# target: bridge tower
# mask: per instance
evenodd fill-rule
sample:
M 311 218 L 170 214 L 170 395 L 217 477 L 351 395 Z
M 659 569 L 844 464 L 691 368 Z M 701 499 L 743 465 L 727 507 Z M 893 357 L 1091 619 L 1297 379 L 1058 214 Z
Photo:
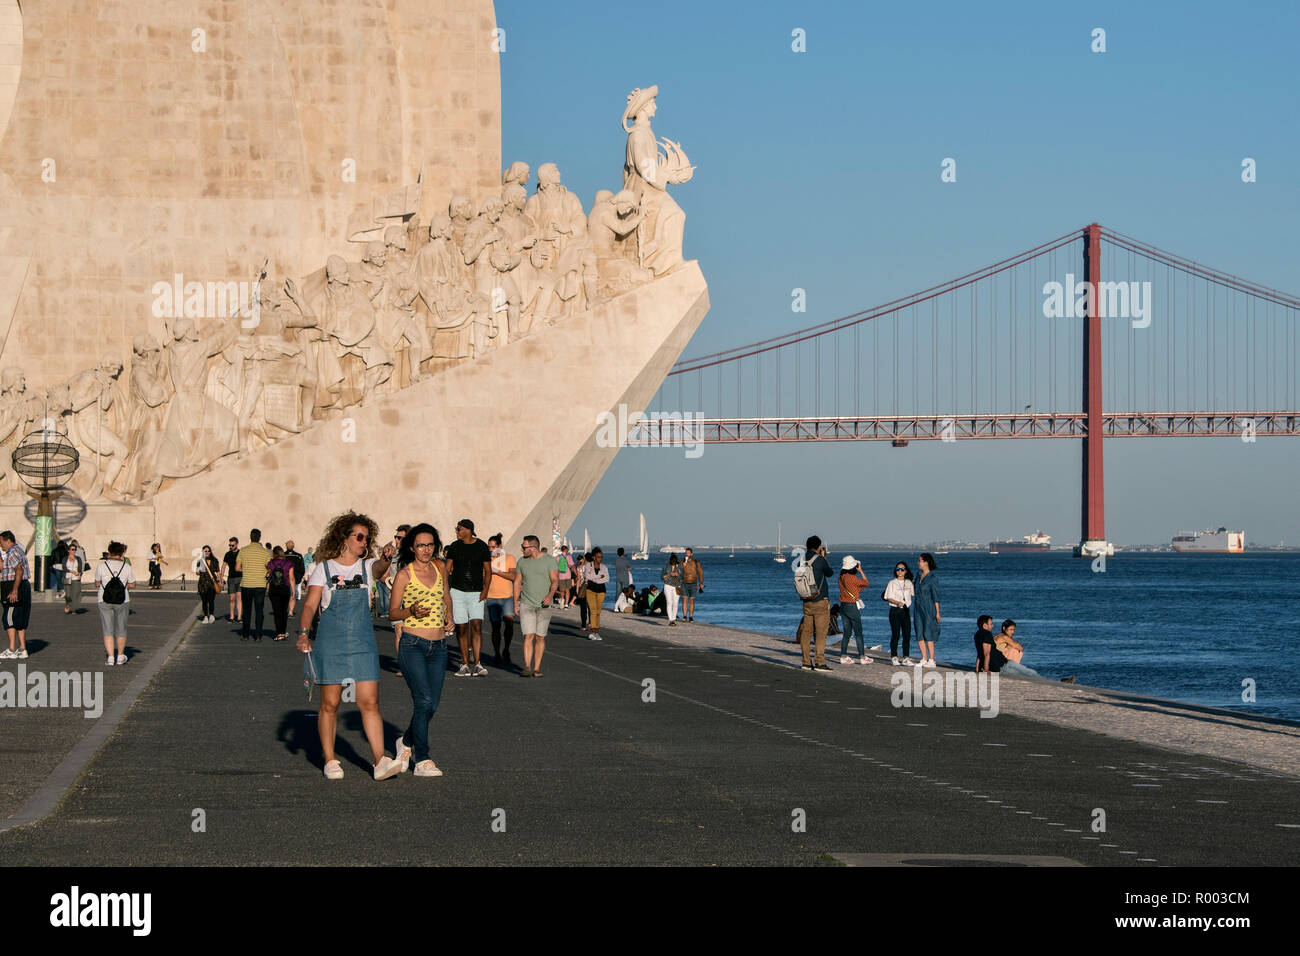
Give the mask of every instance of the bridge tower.
M 1101 226 L 1093 223 L 1084 228 L 1084 273 L 1090 291 L 1088 311 L 1084 321 L 1082 392 L 1083 410 L 1086 417 L 1086 435 L 1083 440 L 1082 455 L 1081 535 L 1079 544 L 1074 550 L 1075 555 L 1090 558 L 1113 555 L 1114 549 L 1105 536 L 1102 403 L 1101 324 L 1099 315 L 1101 246 Z

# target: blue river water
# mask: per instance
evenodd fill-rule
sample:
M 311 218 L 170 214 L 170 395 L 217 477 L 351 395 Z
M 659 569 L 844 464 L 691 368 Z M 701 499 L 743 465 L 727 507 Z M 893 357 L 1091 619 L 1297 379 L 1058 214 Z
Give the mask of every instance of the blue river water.
M 975 620 L 982 613 L 1018 622 L 1016 637 L 1027 648 L 1024 663 L 1047 677 L 1075 676 L 1080 683 L 1300 722 L 1300 554 L 1271 552 L 1226 556 L 1123 552 L 1107 560 L 1104 573 L 1092 571 L 1092 562 L 1059 552 L 1037 555 L 955 552 L 936 556 L 942 619 L 937 659 L 973 665 Z M 792 583 L 792 563 L 777 564 L 771 553 L 706 551 L 697 554 L 704 566 L 705 591 L 697 601 L 697 621 L 793 637 L 802 611 Z M 868 552 L 838 545 L 830 558 L 837 573 L 845 553 L 855 555 L 872 585 L 864 592 L 867 644 L 889 646 L 888 607 L 879 597 L 897 558 L 917 569 L 916 554 Z M 650 560 L 633 562 L 634 582 L 641 587 L 657 580 L 666 555 L 651 553 Z M 1254 703 L 1242 698 L 1253 685 Z

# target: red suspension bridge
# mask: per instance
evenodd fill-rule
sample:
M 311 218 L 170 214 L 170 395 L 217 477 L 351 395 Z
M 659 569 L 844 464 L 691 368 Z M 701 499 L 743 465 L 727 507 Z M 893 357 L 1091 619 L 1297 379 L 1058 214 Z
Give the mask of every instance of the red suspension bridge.
M 1081 554 L 1105 552 L 1103 437 L 1231 436 L 1239 439 L 1300 434 L 1297 388 L 1299 298 L 1186 259 L 1094 223 L 984 268 L 876 307 L 763 341 L 678 362 L 658 394 L 658 407 L 629 436 L 629 444 L 669 444 L 686 438 L 701 443 L 844 441 L 889 441 L 897 447 L 916 440 L 1071 438 L 1082 439 Z M 663 411 L 675 400 L 679 413 L 694 405 L 689 425 Z

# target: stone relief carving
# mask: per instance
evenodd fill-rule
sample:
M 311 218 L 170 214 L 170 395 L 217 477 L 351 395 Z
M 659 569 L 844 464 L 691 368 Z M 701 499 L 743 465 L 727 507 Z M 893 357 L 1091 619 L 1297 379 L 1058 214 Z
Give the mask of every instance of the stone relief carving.
M 451 198 L 446 212 L 425 225 L 419 220 L 419 185 L 402 188 L 365 205 L 348 225 L 346 239 L 359 247 L 356 262 L 332 254 L 323 267 L 300 279 L 267 280 L 266 266 L 254 271 L 257 305 L 252 322 L 235 315 L 176 319 L 162 344 L 148 332 L 134 336 L 129 366 L 111 356 L 42 392 L 29 390 L 19 368 L 0 371 L 0 497 L 15 499 L 24 489 L 10 467 L 10 452 L 23 437 L 50 420 L 79 447 L 83 464 L 72 486 L 86 500 L 141 501 L 156 493 L 166 481 L 194 475 L 226 457 L 252 452 L 342 413 L 370 396 L 391 392 L 572 317 L 680 267 L 686 216 L 668 190 L 691 179 L 694 169 L 678 142 L 657 139 L 650 124 L 657 111 L 657 86 L 630 93 L 620 124 L 627 135 L 621 190 L 599 190 L 588 214 L 552 162 L 537 166 L 535 190 L 529 195 L 530 165 L 515 161 L 503 171 L 500 196 Z

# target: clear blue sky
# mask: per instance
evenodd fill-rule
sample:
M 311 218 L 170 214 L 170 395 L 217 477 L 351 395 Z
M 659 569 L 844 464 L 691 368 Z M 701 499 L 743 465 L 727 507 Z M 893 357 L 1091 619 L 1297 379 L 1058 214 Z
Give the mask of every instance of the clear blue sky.
M 598 188 L 619 188 L 625 136 L 617 125 L 629 90 L 655 83 L 661 88 L 655 133 L 680 141 L 699 169 L 675 194 L 687 214 L 686 255 L 701 262 L 713 307 L 684 354 L 698 355 L 832 319 L 956 276 L 1093 221 L 1262 284 L 1296 294 L 1300 158 L 1295 39 L 1300 33 L 1300 5 L 1288 3 L 906 4 L 724 2 L 614 6 L 598 2 L 500 3 L 495 8 L 507 42 L 502 58 L 503 160 L 553 161 L 587 208 Z M 1062 544 L 1079 532 L 1079 442 L 1045 441 L 920 443 L 899 451 L 884 443 L 711 447 L 695 461 L 674 450 L 622 450 L 574 526 L 602 543 L 633 542 L 638 510 L 647 513 L 654 542 L 771 541 L 779 517 L 790 540 L 814 531 L 833 541 L 914 541 L 1020 535 L 1040 526 Z M 1251 541 L 1300 543 L 1300 521 L 1293 490 L 1300 464 L 1300 440 L 1123 439 L 1106 443 L 1107 536 L 1116 543 L 1166 542 L 1176 530 L 1222 524 L 1245 528 Z M 956 158 L 958 182 L 940 183 L 939 162 Z M 1241 183 L 1241 159 L 1258 161 L 1258 182 Z M 807 290 L 808 312 L 791 313 L 791 289 Z M 1090 52 L 1092 28 L 1106 29 L 1107 53 Z M 791 51 L 793 29 L 806 30 L 807 53 Z

